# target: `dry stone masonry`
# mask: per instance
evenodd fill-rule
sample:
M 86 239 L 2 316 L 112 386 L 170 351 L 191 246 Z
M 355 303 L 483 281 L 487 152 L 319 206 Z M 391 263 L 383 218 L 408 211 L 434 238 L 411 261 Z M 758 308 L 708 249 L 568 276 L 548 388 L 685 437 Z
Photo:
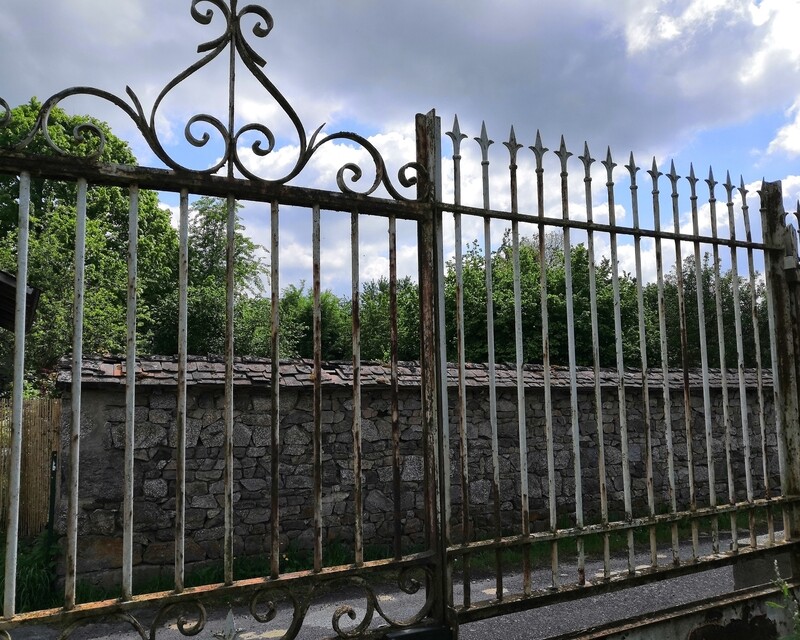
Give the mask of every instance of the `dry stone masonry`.
M 86 360 L 83 371 L 78 572 L 86 579 L 108 579 L 121 567 L 125 390 L 125 360 L 109 358 Z M 154 357 L 137 362 L 136 421 L 134 449 L 134 563 L 139 576 L 170 571 L 174 561 L 176 409 L 177 362 L 172 358 Z M 185 558 L 188 564 L 216 562 L 223 556 L 224 362 L 213 358 L 191 358 L 188 371 Z M 234 542 L 236 555 L 256 556 L 268 554 L 270 523 L 271 400 L 269 360 L 246 359 L 236 362 L 234 401 Z M 282 547 L 308 548 L 312 541 L 312 435 L 313 423 L 311 363 L 301 361 L 281 363 L 280 417 L 280 522 Z M 353 540 L 352 366 L 328 362 L 322 375 L 322 508 L 325 544 Z M 362 365 L 362 453 L 365 543 L 390 550 L 394 529 L 393 464 L 390 371 L 381 364 Z M 401 480 L 400 511 L 404 549 L 419 548 L 424 539 L 423 456 L 419 367 L 414 363 L 402 363 L 398 385 Z M 467 425 L 470 516 L 473 535 L 493 534 L 492 465 L 487 366 L 467 366 Z M 518 423 L 515 369 L 497 366 L 497 404 L 502 525 L 507 534 L 520 531 Z M 532 530 L 546 528 L 549 515 L 543 379 L 541 368 L 533 365 L 525 369 L 527 452 Z M 555 491 L 560 522 L 574 522 L 575 486 L 568 370 L 553 370 Z M 599 519 L 598 435 L 595 420 L 593 371 L 580 370 L 578 401 L 583 498 L 588 523 Z M 634 516 L 647 516 L 646 458 L 647 454 L 641 374 L 632 370 L 625 379 Z M 605 455 L 610 512 L 615 518 L 624 514 L 621 446 L 616 372 L 601 371 Z M 649 377 L 655 495 L 659 513 L 668 505 L 667 459 L 661 374 L 657 370 Z M 690 373 L 694 464 L 698 506 L 709 504 L 702 388 L 699 372 Z M 722 503 L 727 499 L 728 485 L 720 373 L 714 373 L 711 382 L 715 490 Z M 680 488 L 679 504 L 688 505 L 682 372 L 671 372 L 673 429 Z M 449 370 L 452 491 L 454 536 L 460 536 L 461 497 L 458 449 L 457 369 Z M 735 486 L 738 499 L 746 497 L 737 379 L 732 371 L 728 379 Z M 748 372 L 752 466 L 759 498 L 765 491 L 755 378 Z M 774 434 L 765 442 L 770 486 L 776 493 L 778 468 Z M 61 478 L 66 478 L 70 411 L 63 411 Z M 68 392 L 69 368 L 65 362 L 58 381 Z M 62 509 L 66 502 L 66 483 L 61 480 Z M 765 419 L 772 421 L 772 406 L 766 406 Z

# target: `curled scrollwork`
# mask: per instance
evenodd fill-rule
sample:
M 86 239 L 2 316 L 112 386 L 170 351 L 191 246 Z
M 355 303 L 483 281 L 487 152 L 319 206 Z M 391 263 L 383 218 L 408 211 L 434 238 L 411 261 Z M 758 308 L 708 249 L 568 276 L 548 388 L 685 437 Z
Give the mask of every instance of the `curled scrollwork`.
M 0 128 L 6 127 L 10 124 L 11 120 L 11 109 L 7 101 L 0 97 L 0 108 L 3 112 L 0 118 Z
M 274 18 L 265 8 L 256 4 L 249 4 L 237 9 L 238 0 L 192 0 L 190 14 L 197 23 L 206 26 L 222 22 L 225 28 L 219 35 L 200 44 L 196 50 L 202 57 L 168 82 L 156 98 L 150 113 L 146 114 L 137 95 L 126 86 L 127 100 L 105 91 L 89 87 L 74 87 L 54 94 L 43 104 L 33 129 L 13 147 L 21 151 L 38 135 L 43 136 L 48 146 L 58 154 L 93 161 L 99 160 L 106 146 L 106 135 L 92 120 L 81 124 L 72 131 L 72 139 L 79 151 L 70 145 L 59 145 L 52 137 L 48 129 L 51 112 L 64 99 L 77 95 L 92 96 L 114 104 L 130 117 L 156 157 L 171 170 L 209 175 L 226 168 L 230 177 L 237 171 L 246 178 L 257 182 L 278 185 L 287 183 L 298 175 L 322 145 L 335 140 L 346 140 L 366 151 L 372 160 L 371 180 L 362 181 L 365 174 L 363 167 L 348 162 L 338 170 L 336 177 L 337 186 L 344 193 L 372 196 L 381 185 L 395 199 L 406 200 L 389 177 L 381 153 L 365 138 L 355 133 L 341 132 L 328 135 L 317 141 L 322 126 L 308 139 L 302 122 L 290 104 L 264 73 L 265 59 L 258 54 L 247 38 L 266 38 L 274 28 Z M 218 57 L 228 47 L 232 47 L 246 67 L 277 104 L 294 129 L 297 140 L 297 156 L 294 164 L 283 176 L 266 178 L 249 169 L 240 156 L 238 145 L 244 134 L 256 134 L 257 138 L 248 148 L 257 157 L 264 158 L 276 150 L 276 132 L 265 123 L 252 123 L 234 127 L 235 75 L 229 82 L 229 115 L 226 122 L 207 114 L 192 115 L 184 127 L 184 138 L 194 147 L 205 147 L 213 138 L 221 140 L 222 157 L 211 166 L 199 169 L 186 167 L 173 157 L 163 145 L 158 132 L 157 115 L 164 101 L 172 91 Z M 398 173 L 398 184 L 407 189 L 416 184 L 425 171 L 418 163 L 412 162 L 403 166 Z M 12 111 L 6 101 L 0 98 L 0 127 L 9 126 Z M 210 126 L 210 131 L 196 131 L 199 124 Z
M 341 620 L 345 615 L 353 621 L 357 620 L 357 614 L 355 609 L 351 606 L 346 604 L 338 607 L 333 614 L 332 619 L 332 627 L 339 638 L 356 638 L 361 636 L 369 627 L 371 623 L 377 607 L 377 599 L 371 585 L 363 579 L 358 577 L 347 579 L 347 584 L 359 587 L 364 591 L 366 599 L 366 609 L 361 620 L 356 624 L 350 628 L 344 629 L 341 626 Z
M 430 567 L 410 566 L 401 568 L 398 574 L 398 588 L 405 593 L 411 595 L 415 594 L 423 587 L 423 582 L 416 578 L 414 572 L 423 572 L 426 592 L 426 598 L 422 607 L 411 617 L 404 619 L 395 619 L 389 616 L 382 608 L 379 601 L 376 601 L 376 608 L 380 616 L 389 624 L 394 627 L 407 627 L 417 624 L 429 615 L 433 607 L 433 591 L 430 587 L 433 577 Z
M 158 611 L 152 624 L 149 636 L 150 640 L 155 640 L 156 634 L 159 627 L 175 613 L 177 613 L 176 626 L 179 632 L 184 636 L 194 636 L 200 633 L 205 628 L 207 620 L 207 613 L 205 608 L 201 602 L 197 600 L 186 600 L 186 601 L 167 603 Z
M 373 583 L 360 576 L 338 577 L 317 582 L 305 590 L 300 590 L 295 586 L 267 586 L 256 592 L 250 600 L 250 613 L 259 623 L 269 623 L 276 619 L 281 601 L 292 607 L 292 621 L 280 636 L 281 640 L 292 640 L 299 633 L 313 600 L 330 593 L 357 595 L 353 589 L 363 593 L 364 610 L 347 603 L 342 604 L 335 609 L 331 618 L 331 627 L 337 637 L 343 640 L 360 637 L 367 632 L 376 619 L 376 614 L 381 621 L 393 628 L 401 628 L 415 625 L 429 616 L 433 607 L 433 591 L 430 587 L 433 578 L 432 569 L 426 566 L 411 566 L 399 569 L 397 576 L 397 587 L 404 593 L 412 595 L 425 588 L 425 601 L 414 615 L 404 619 L 397 619 L 388 614 L 382 607 Z
M 273 621 L 278 614 L 279 602 L 279 596 L 291 603 L 292 609 L 292 620 L 285 632 L 280 636 L 281 640 L 289 640 L 295 637 L 301 628 L 310 603 L 310 593 L 306 594 L 306 597 L 300 598 L 291 590 L 282 588 L 265 588 L 254 593 L 249 604 L 249 612 L 257 622 L 265 624 Z M 263 612 L 263 607 L 266 607 L 266 612 Z

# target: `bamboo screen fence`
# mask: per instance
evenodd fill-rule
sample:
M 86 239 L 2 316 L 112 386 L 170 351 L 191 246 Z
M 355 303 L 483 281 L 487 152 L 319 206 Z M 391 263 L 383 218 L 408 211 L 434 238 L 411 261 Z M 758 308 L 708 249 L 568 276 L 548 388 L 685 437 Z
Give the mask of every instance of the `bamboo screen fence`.
M 61 411 L 61 400 L 49 398 L 31 398 L 24 401 L 24 423 L 20 494 L 20 536 L 27 537 L 38 535 L 47 525 L 49 513 L 51 460 L 58 447 L 58 440 Z M 0 523 L 5 531 L 9 500 L 8 488 L 10 476 L 12 407 L 10 400 L 0 400 Z

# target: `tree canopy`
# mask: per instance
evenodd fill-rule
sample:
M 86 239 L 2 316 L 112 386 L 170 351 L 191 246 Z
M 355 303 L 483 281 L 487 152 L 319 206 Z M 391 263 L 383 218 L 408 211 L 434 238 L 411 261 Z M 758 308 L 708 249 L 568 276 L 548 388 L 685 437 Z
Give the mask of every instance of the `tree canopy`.
M 35 322 L 27 338 L 26 367 L 32 374 L 52 370 L 59 358 L 71 350 L 75 220 L 77 191 L 75 183 L 32 178 L 31 195 L 28 281 L 42 291 L 37 314 L 39 321 Z M 117 187 L 89 186 L 87 198 L 84 349 L 88 353 L 123 352 L 126 340 L 125 320 L 127 277 L 128 193 Z M 174 284 L 177 262 L 177 235 L 171 226 L 169 212 L 159 207 L 157 193 L 144 190 L 139 193 L 139 328 L 145 345 L 152 331 L 152 319 L 164 295 Z M 53 140 L 64 149 L 89 148 L 97 141 L 90 136 L 77 144 L 71 135 L 76 126 L 90 120 L 106 134 L 106 144 L 100 161 L 135 164 L 135 159 L 127 143 L 113 135 L 106 124 L 86 117 L 71 116 L 58 108 L 53 108 L 48 129 Z M 0 176 L 0 269 L 16 273 L 18 197 L 18 177 Z M 0 130 L 0 146 L 9 146 L 24 136 L 33 126 L 41 105 L 33 98 L 29 103 L 13 109 L 9 126 Z M 4 340 L 0 346 L 1 369 L 10 376 L 13 340 Z M 32 153 L 53 154 L 42 138 L 36 138 L 28 148 Z

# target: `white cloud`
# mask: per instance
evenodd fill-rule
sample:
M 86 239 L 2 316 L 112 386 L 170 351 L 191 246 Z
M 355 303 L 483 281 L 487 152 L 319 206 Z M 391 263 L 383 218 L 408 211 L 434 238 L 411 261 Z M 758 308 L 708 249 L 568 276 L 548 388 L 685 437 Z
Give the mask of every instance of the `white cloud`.
M 768 154 L 783 153 L 791 157 L 797 157 L 800 153 L 800 98 L 787 110 L 786 115 L 791 121 L 780 128 L 773 139 L 769 144 L 767 151 Z

